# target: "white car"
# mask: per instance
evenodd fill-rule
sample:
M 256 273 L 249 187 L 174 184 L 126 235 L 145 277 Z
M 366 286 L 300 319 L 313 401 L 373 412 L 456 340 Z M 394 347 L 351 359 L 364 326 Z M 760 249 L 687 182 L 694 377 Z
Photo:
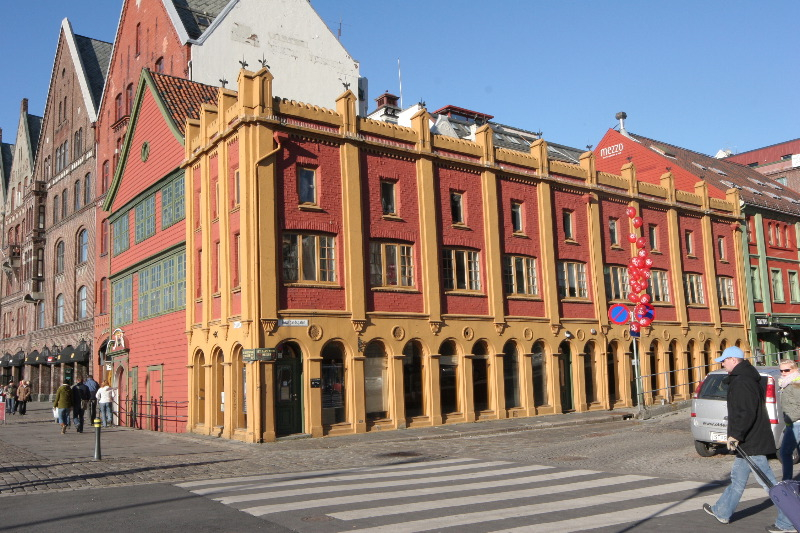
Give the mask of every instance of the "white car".
M 698 386 L 693 395 L 691 410 L 691 429 L 697 452 L 704 457 L 712 456 L 720 449 L 725 449 L 727 440 L 727 385 L 723 379 L 729 375 L 723 370 L 716 370 L 709 373 Z M 766 406 L 775 443 L 779 447 L 785 426 L 780 401 L 777 384 L 781 374 L 778 367 L 755 367 L 762 377 L 762 383 L 766 388 Z M 796 464 L 800 459 L 800 455 L 796 449 L 793 458 Z

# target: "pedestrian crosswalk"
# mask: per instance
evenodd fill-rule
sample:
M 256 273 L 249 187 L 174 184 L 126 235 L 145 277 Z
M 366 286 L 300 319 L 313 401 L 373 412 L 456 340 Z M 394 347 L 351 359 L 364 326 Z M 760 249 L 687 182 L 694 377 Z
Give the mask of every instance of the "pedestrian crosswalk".
M 593 470 L 572 470 L 540 465 L 527 465 L 505 461 L 484 461 L 465 458 L 406 462 L 390 465 L 193 481 L 177 485 L 195 493 L 302 533 L 349 531 L 370 532 L 464 531 L 467 525 L 471 531 L 535 532 L 564 532 L 642 524 L 642 530 L 652 530 L 653 520 L 689 512 L 698 512 L 703 502 L 713 502 L 723 489 L 719 485 L 693 481 L 667 480 L 648 476 L 611 474 Z M 741 501 L 766 500 L 763 488 L 747 488 Z

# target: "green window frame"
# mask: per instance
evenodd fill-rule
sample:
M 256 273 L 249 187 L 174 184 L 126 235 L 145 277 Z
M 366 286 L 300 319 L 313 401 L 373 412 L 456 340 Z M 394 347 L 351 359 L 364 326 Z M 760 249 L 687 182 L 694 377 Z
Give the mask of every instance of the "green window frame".
M 162 229 L 165 229 L 177 223 L 185 218 L 185 183 L 184 176 L 181 175 L 165 186 L 161 190 Z
M 130 245 L 129 230 L 129 213 L 125 212 L 120 218 L 113 222 L 112 226 L 113 240 L 113 253 L 115 256 L 129 249 Z
M 185 290 L 186 286 L 185 275 L 185 253 L 181 252 L 165 258 L 146 267 L 139 271 L 138 319 L 143 320 L 173 312 L 185 308 Z
M 139 203 L 135 209 L 135 242 L 139 243 L 155 234 L 155 195 L 151 195 Z
M 113 282 L 112 287 L 112 328 L 117 328 L 132 322 L 132 275 L 129 275 L 124 278 Z

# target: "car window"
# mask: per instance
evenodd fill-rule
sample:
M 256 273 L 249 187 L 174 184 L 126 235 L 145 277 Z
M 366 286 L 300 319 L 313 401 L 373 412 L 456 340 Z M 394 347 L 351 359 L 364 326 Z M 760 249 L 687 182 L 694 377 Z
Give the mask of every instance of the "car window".
M 707 376 L 702 385 L 700 393 L 698 396 L 699 399 L 726 400 L 727 396 L 728 384 L 723 381 L 727 376 L 727 374 L 711 374 Z

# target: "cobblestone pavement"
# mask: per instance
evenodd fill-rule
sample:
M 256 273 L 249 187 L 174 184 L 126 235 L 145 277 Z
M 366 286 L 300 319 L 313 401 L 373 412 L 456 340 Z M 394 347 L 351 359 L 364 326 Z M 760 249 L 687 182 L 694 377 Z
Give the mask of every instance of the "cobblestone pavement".
M 45 403 L 30 403 L 27 416 L 8 416 L 5 424 L 0 423 L 0 496 L 112 486 L 167 482 L 171 483 L 204 478 L 376 465 L 394 462 L 442 458 L 464 453 L 479 455 L 487 452 L 481 442 L 491 438 L 495 442 L 505 434 L 510 445 L 505 450 L 494 448 L 493 454 L 513 455 L 525 433 L 538 429 L 563 428 L 587 424 L 640 424 L 639 420 L 621 422 L 632 417 L 633 411 L 611 411 L 554 415 L 523 419 L 503 420 L 315 439 L 291 439 L 270 443 L 254 444 L 189 434 L 161 433 L 117 427 L 101 430 L 102 461 L 95 461 L 95 429 L 88 425 L 82 434 L 72 428 L 64 436 L 52 419 L 51 405 Z M 598 435 L 599 425 L 580 432 Z

